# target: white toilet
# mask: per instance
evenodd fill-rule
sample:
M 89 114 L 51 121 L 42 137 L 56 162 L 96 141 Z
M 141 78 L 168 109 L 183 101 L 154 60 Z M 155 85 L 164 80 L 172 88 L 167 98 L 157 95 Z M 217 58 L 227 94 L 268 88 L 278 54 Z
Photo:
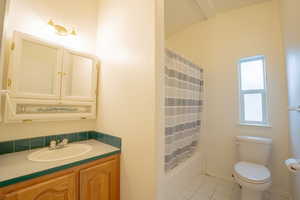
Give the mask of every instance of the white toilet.
M 237 136 L 236 140 L 237 144 L 237 149 L 239 162 L 235 164 L 234 168 L 234 172 L 233 176 L 236 181 L 242 188 L 242 195 L 241 200 L 262 200 L 263 192 L 268 189 L 271 185 L 271 174 L 268 168 L 266 167 L 269 161 L 271 152 L 271 148 L 272 140 L 268 138 L 255 137 L 247 136 Z

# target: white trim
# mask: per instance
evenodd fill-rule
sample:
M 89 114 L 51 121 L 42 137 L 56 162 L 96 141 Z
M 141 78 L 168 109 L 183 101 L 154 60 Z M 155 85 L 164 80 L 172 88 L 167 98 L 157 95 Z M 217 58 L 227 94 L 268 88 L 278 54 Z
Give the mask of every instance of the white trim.
M 300 112 L 300 106 L 296 106 L 298 107 L 290 107 L 289 106 L 288 111 L 296 111 Z
M 98 71 L 97 66 L 98 62 L 96 57 L 92 55 L 71 50 L 67 49 L 64 49 L 63 58 L 63 70 L 62 68 L 63 73 L 67 74 L 62 77 L 61 84 L 61 92 L 60 96 L 62 100 L 66 100 L 83 101 L 95 101 L 97 96 L 97 89 Z M 68 96 L 66 93 L 67 88 L 68 78 L 71 75 L 66 73 L 68 73 L 66 67 L 69 63 L 69 60 L 71 55 L 73 55 L 84 58 L 89 59 L 92 61 L 92 69 L 91 84 L 90 95 L 88 96 Z
M 3 16 L 3 23 L 2 32 L 2 36 L 0 39 L 1 40 L 0 45 L 0 91 L 3 87 L 3 83 L 2 85 L 4 73 L 5 54 L 7 34 L 7 30 L 8 14 L 10 6 L 10 0 L 6 0 L 4 1 L 5 6 Z M 2 108 L 1 97 L 0 100 L 0 123 L 2 120 Z
M 5 95 L 9 93 L 9 91 L 7 90 L 0 90 L 0 95 Z
M 96 119 L 96 102 L 83 102 L 65 101 L 47 100 L 25 99 L 14 99 L 8 98 L 6 102 L 6 104 L 5 109 L 6 109 L 4 121 L 6 123 L 11 123 L 22 122 L 27 119 L 34 121 L 49 121 L 68 120 L 91 119 Z M 51 104 L 56 105 L 60 105 L 85 106 L 90 106 L 92 110 L 88 113 L 54 113 L 48 114 L 50 113 L 32 114 L 16 114 L 16 110 L 17 104 L 23 104 L 21 103 L 34 104 L 48 105 Z
M 248 126 L 261 127 L 272 128 L 272 125 L 270 124 L 258 124 L 252 123 L 254 124 L 244 123 L 238 122 L 238 124 L 236 125 L 243 126 Z
M 33 98 L 50 99 L 54 99 L 58 100 L 60 97 L 60 86 L 61 76 L 57 73 L 62 72 L 62 68 L 63 48 L 62 46 L 51 43 L 45 42 L 36 37 L 23 33 L 15 31 L 13 38 L 15 45 L 15 50 L 11 51 L 8 77 L 11 81 L 11 85 L 10 89 L 12 97 L 17 98 Z M 53 93 L 45 94 L 35 93 L 28 91 L 24 92 L 19 90 L 19 76 L 21 76 L 20 71 L 21 67 L 22 55 L 23 41 L 28 41 L 32 43 L 50 48 L 56 50 L 56 65 L 53 71 L 53 81 L 52 85 L 53 89 Z
M 254 126 L 267 127 L 271 127 L 270 124 L 269 118 L 268 101 L 268 86 L 267 82 L 266 63 L 266 57 L 262 55 L 250 57 L 245 58 L 241 58 L 238 62 L 237 67 L 238 65 L 238 71 L 239 97 L 239 124 L 241 125 Z M 264 85 L 264 89 L 243 90 L 241 89 L 242 87 L 241 72 L 241 63 L 244 62 L 250 61 L 254 61 L 256 60 L 262 60 L 263 62 L 263 67 Z M 248 121 L 244 119 L 244 95 L 246 95 L 247 94 L 261 94 L 262 106 L 262 121 Z
M 7 104 L 12 116 L 15 116 L 14 107 L 11 102 L 9 94 L 9 90 L 0 90 L 0 96 L 2 95 L 6 97 L 6 100 Z

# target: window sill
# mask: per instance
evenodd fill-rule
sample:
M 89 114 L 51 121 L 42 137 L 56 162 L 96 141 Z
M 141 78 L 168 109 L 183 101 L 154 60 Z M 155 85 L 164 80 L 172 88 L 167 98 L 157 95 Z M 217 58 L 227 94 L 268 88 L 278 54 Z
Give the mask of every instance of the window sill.
M 271 124 L 258 124 L 244 123 L 240 123 L 239 121 L 238 125 L 241 126 L 248 126 L 259 127 L 272 128 Z

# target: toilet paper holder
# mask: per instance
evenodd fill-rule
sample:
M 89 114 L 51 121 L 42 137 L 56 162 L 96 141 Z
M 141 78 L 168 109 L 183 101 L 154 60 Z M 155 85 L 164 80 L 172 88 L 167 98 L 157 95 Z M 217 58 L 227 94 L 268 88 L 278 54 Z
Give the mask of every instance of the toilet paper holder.
M 300 171 L 300 159 L 291 158 L 285 161 L 285 165 L 286 165 L 289 171 L 294 172 Z

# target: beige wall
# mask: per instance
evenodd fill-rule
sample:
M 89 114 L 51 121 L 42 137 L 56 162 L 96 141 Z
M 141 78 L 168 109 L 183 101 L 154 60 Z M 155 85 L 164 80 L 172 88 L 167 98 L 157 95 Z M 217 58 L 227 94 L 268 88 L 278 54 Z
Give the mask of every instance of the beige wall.
M 112 134 L 122 138 L 121 182 L 121 200 L 154 200 L 156 195 L 156 181 L 157 159 L 156 155 L 157 151 L 155 111 L 156 107 L 156 81 L 155 36 L 155 1 L 151 0 L 100 0 L 98 35 L 99 37 L 97 54 L 101 59 L 101 73 L 99 87 L 100 97 L 99 102 L 97 130 Z
M 287 92 L 285 76 L 285 69 L 281 42 L 281 36 L 278 7 L 277 3 L 271 1 L 219 14 L 215 17 L 204 22 L 196 24 L 168 38 L 167 43 L 167 47 L 180 53 L 199 64 L 204 68 L 205 76 L 207 116 L 207 133 L 204 134 L 204 149 L 206 156 L 208 173 L 220 177 L 230 179 L 232 172 L 232 168 L 236 159 L 234 138 L 238 135 L 247 135 L 271 137 L 273 141 L 272 162 L 271 167 L 273 178 L 273 189 L 284 193 L 289 191 L 289 182 L 288 173 L 283 162 L 289 155 L 288 148 L 288 130 L 287 101 Z M 269 109 L 270 119 L 272 124 L 272 128 L 243 126 L 238 125 L 238 79 L 236 62 L 243 57 L 254 56 L 260 54 L 265 55 L 267 60 L 267 69 L 269 92 Z
M 300 5 L 300 1 L 292 0 L 281 0 L 282 21 L 283 25 L 284 44 L 286 56 L 287 74 L 288 79 L 289 97 L 289 103 L 291 107 L 295 107 L 300 105 L 300 81 L 299 77 L 300 71 L 299 65 L 300 67 L 300 27 L 298 22 L 297 22 L 300 17 L 299 9 Z M 290 139 L 291 143 L 290 147 L 292 155 L 292 157 L 300 159 L 300 136 L 299 132 L 300 128 L 300 116 L 299 112 L 289 111 L 290 123 Z M 293 199 L 295 200 L 300 199 L 300 192 L 299 188 L 300 186 L 300 173 L 291 174 L 292 179 Z
M 63 0 L 45 0 L 41 1 L 33 0 L 11 0 L 10 10 L 8 20 L 7 37 L 11 40 L 12 32 L 16 30 L 31 34 L 44 39 L 64 45 L 68 47 L 87 52 L 95 53 L 96 46 L 95 41 L 96 41 L 98 4 L 98 0 Z M 73 121 L 53 122 L 24 124 L 0 124 L 0 141 L 37 136 L 53 134 L 66 133 L 77 131 L 95 129 L 96 124 L 95 120 L 89 120 L 87 121 Z M 64 24 L 69 27 L 75 26 L 78 31 L 78 35 L 75 39 L 58 37 L 48 29 L 47 22 L 51 17 L 54 20 L 58 23 Z
M 5 13 L 6 3 L 6 2 L 7 1 L 3 0 L 0 2 L 0 38 L 2 38 L 3 27 L 4 23 L 3 22 L 6 11 Z M 2 42 L 2 41 L 1 39 L 0 42 L 0 46 Z
M 95 53 L 96 45 L 97 20 L 98 8 L 97 9 L 98 0 L 75 0 L 77 1 L 69 0 L 45 0 L 41 1 L 33 0 L 11 0 L 8 23 L 8 37 L 10 38 L 14 30 L 20 31 L 34 35 L 46 40 L 52 41 L 77 50 Z M 47 24 L 49 19 L 53 19 L 55 23 L 61 24 L 69 28 L 73 27 L 78 31 L 78 35 L 74 38 L 58 36 L 52 32 Z

